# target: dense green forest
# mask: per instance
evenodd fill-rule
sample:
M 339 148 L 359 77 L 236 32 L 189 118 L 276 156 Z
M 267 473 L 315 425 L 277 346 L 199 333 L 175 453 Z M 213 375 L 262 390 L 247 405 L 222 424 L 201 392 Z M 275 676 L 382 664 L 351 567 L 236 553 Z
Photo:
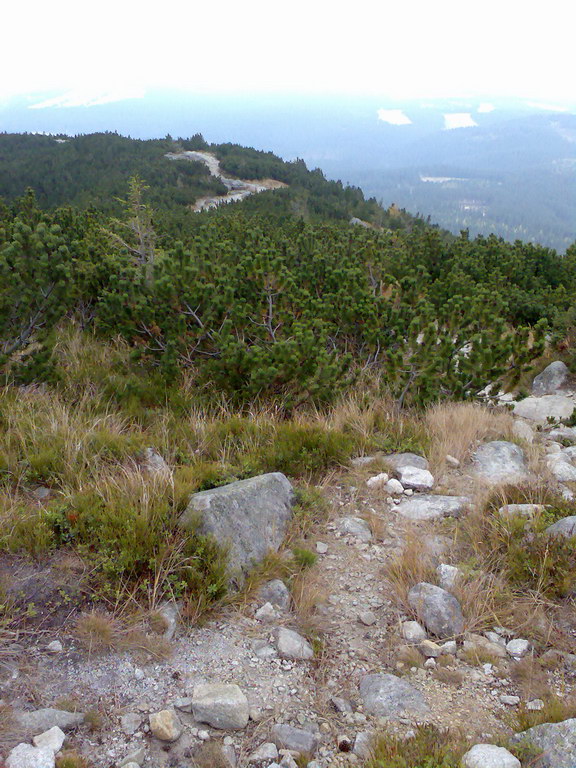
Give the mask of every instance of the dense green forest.
M 222 394 L 238 405 L 271 397 L 285 408 L 329 401 L 361 376 L 372 376 L 401 402 L 426 403 L 442 397 L 472 398 L 489 382 L 518 380 L 531 360 L 542 354 L 545 332 L 564 338 L 571 328 L 576 277 L 576 247 L 561 256 L 546 248 L 519 242 L 511 245 L 495 237 L 454 238 L 400 211 L 383 211 L 356 190 L 325 180 L 320 172 L 309 172 L 302 162 L 285 163 L 272 155 L 230 145 L 212 146 L 227 172 L 255 178 L 273 177 L 291 186 L 253 196 L 244 202 L 193 215 L 186 203 L 214 183 L 199 162 L 170 162 L 163 157 L 167 149 L 203 147 L 201 138 L 136 143 L 113 134 L 102 134 L 57 144 L 52 137 L 0 137 L 20 149 L 12 156 L 12 168 L 30 168 L 23 177 L 33 190 L 14 198 L 24 182 L 13 170 L 2 174 L 6 202 L 0 207 L 0 363 L 7 379 L 24 382 L 43 378 L 57 382 L 53 351 L 60 329 L 69 322 L 103 339 L 123 339 L 131 349 L 134 375 L 154 377 L 168 387 L 185 375 L 201 393 Z M 370 227 L 350 226 L 349 216 L 361 212 L 374 224 Z M 30 157 L 24 148 L 29 138 L 37 147 Z M 55 163 L 53 147 L 65 154 Z

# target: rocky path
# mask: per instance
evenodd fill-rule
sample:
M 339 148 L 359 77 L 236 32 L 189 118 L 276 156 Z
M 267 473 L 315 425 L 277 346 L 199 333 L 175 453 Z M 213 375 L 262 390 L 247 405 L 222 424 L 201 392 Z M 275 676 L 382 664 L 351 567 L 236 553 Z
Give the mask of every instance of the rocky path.
M 183 151 L 176 153 L 167 153 L 166 157 L 175 161 L 182 160 L 202 162 L 206 165 L 212 175 L 219 179 L 229 190 L 226 195 L 201 198 L 196 201 L 193 207 L 195 212 L 211 209 L 227 203 L 240 201 L 251 195 L 272 189 L 282 188 L 288 185 L 274 179 L 249 180 L 233 179 L 223 175 L 218 158 L 211 153 L 203 151 Z

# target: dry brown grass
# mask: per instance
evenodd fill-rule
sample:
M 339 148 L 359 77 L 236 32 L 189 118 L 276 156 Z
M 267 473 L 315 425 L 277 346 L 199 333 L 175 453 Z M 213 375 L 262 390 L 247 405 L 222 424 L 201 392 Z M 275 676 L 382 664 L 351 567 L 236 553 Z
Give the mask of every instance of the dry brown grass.
M 81 615 L 76 622 L 74 633 L 81 645 L 86 649 L 89 654 L 128 650 L 143 658 L 164 659 L 169 658 L 173 650 L 170 641 L 155 632 L 150 633 L 146 631 L 148 624 L 146 616 L 135 616 L 128 619 L 119 617 L 111 613 L 102 611 L 93 611 Z
M 426 548 L 423 540 L 413 533 L 409 533 L 406 538 L 405 546 L 401 553 L 390 561 L 385 570 L 384 575 L 391 588 L 396 600 L 409 614 L 413 613 L 407 598 L 409 590 L 416 584 L 422 582 L 436 583 L 436 574 L 432 558 Z
M 548 677 L 539 660 L 531 655 L 511 664 L 510 675 L 519 687 L 522 693 L 523 697 L 527 700 L 538 698 L 544 699 L 551 694 L 550 686 L 548 681 Z
M 327 587 L 322 578 L 319 572 L 316 568 L 308 568 L 300 572 L 292 581 L 291 588 L 291 592 L 295 611 L 301 622 L 311 622 L 317 618 L 317 607 L 326 602 L 328 592 Z
M 446 468 L 445 455 L 450 455 L 462 462 L 467 460 L 479 442 L 492 439 L 506 438 L 510 437 L 513 420 L 509 413 L 497 412 L 485 406 L 474 403 L 443 403 L 432 407 L 425 414 L 425 422 L 430 434 L 431 444 L 430 443 L 429 459 L 432 473 L 439 474 Z
M 448 685 L 459 687 L 462 685 L 464 678 L 464 674 L 460 670 L 452 669 L 442 666 L 438 666 L 433 670 L 433 675 L 438 681 Z
M 403 645 L 398 650 L 396 654 L 396 661 L 403 664 L 409 668 L 415 667 L 418 668 L 422 668 L 426 659 L 415 646 Z

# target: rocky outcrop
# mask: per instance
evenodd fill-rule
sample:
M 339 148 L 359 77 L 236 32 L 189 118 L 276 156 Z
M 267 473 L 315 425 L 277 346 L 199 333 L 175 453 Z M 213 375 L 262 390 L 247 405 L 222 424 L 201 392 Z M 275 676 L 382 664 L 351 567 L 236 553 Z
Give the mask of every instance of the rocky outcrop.
M 473 457 L 472 466 L 473 474 L 478 478 L 492 485 L 521 482 L 528 478 L 528 474 L 524 452 L 517 444 L 506 441 L 491 441 L 480 446 L 476 451 Z
M 199 532 L 213 537 L 220 544 L 228 548 L 228 565 L 230 577 L 237 583 L 243 582 L 243 575 L 271 551 L 277 551 L 281 544 L 292 516 L 293 491 L 291 483 L 282 473 L 269 473 L 194 494 L 180 520 L 180 525 L 191 530 L 199 523 Z
M 561 536 L 567 538 L 576 537 L 576 516 L 569 516 L 559 520 L 547 527 L 546 533 L 553 536 Z
M 576 719 L 572 718 L 558 723 L 546 723 L 532 727 L 512 738 L 514 742 L 530 744 L 543 751 L 539 758 L 538 765 L 542 768 L 573 768 L 576 764 Z
M 570 418 L 575 408 L 575 404 L 573 400 L 567 397 L 556 395 L 547 395 L 540 397 L 528 397 L 514 404 L 514 415 L 536 422 L 538 424 L 546 424 L 549 420 L 560 421 Z
M 568 367 L 561 361 L 555 361 L 549 365 L 538 375 L 534 378 L 532 386 L 532 393 L 536 396 L 551 395 L 558 391 L 567 381 L 570 373 Z

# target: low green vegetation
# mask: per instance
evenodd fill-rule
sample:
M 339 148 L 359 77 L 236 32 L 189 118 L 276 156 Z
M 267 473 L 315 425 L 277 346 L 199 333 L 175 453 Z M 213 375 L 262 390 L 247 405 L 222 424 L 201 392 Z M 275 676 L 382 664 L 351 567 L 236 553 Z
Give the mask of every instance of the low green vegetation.
M 367 768 L 460 768 L 462 755 L 466 752 L 467 748 L 466 742 L 457 735 L 446 730 L 441 730 L 431 725 L 417 727 L 415 735 L 404 738 L 393 733 L 383 732 L 375 739 L 372 747 L 374 757 L 367 762 Z

